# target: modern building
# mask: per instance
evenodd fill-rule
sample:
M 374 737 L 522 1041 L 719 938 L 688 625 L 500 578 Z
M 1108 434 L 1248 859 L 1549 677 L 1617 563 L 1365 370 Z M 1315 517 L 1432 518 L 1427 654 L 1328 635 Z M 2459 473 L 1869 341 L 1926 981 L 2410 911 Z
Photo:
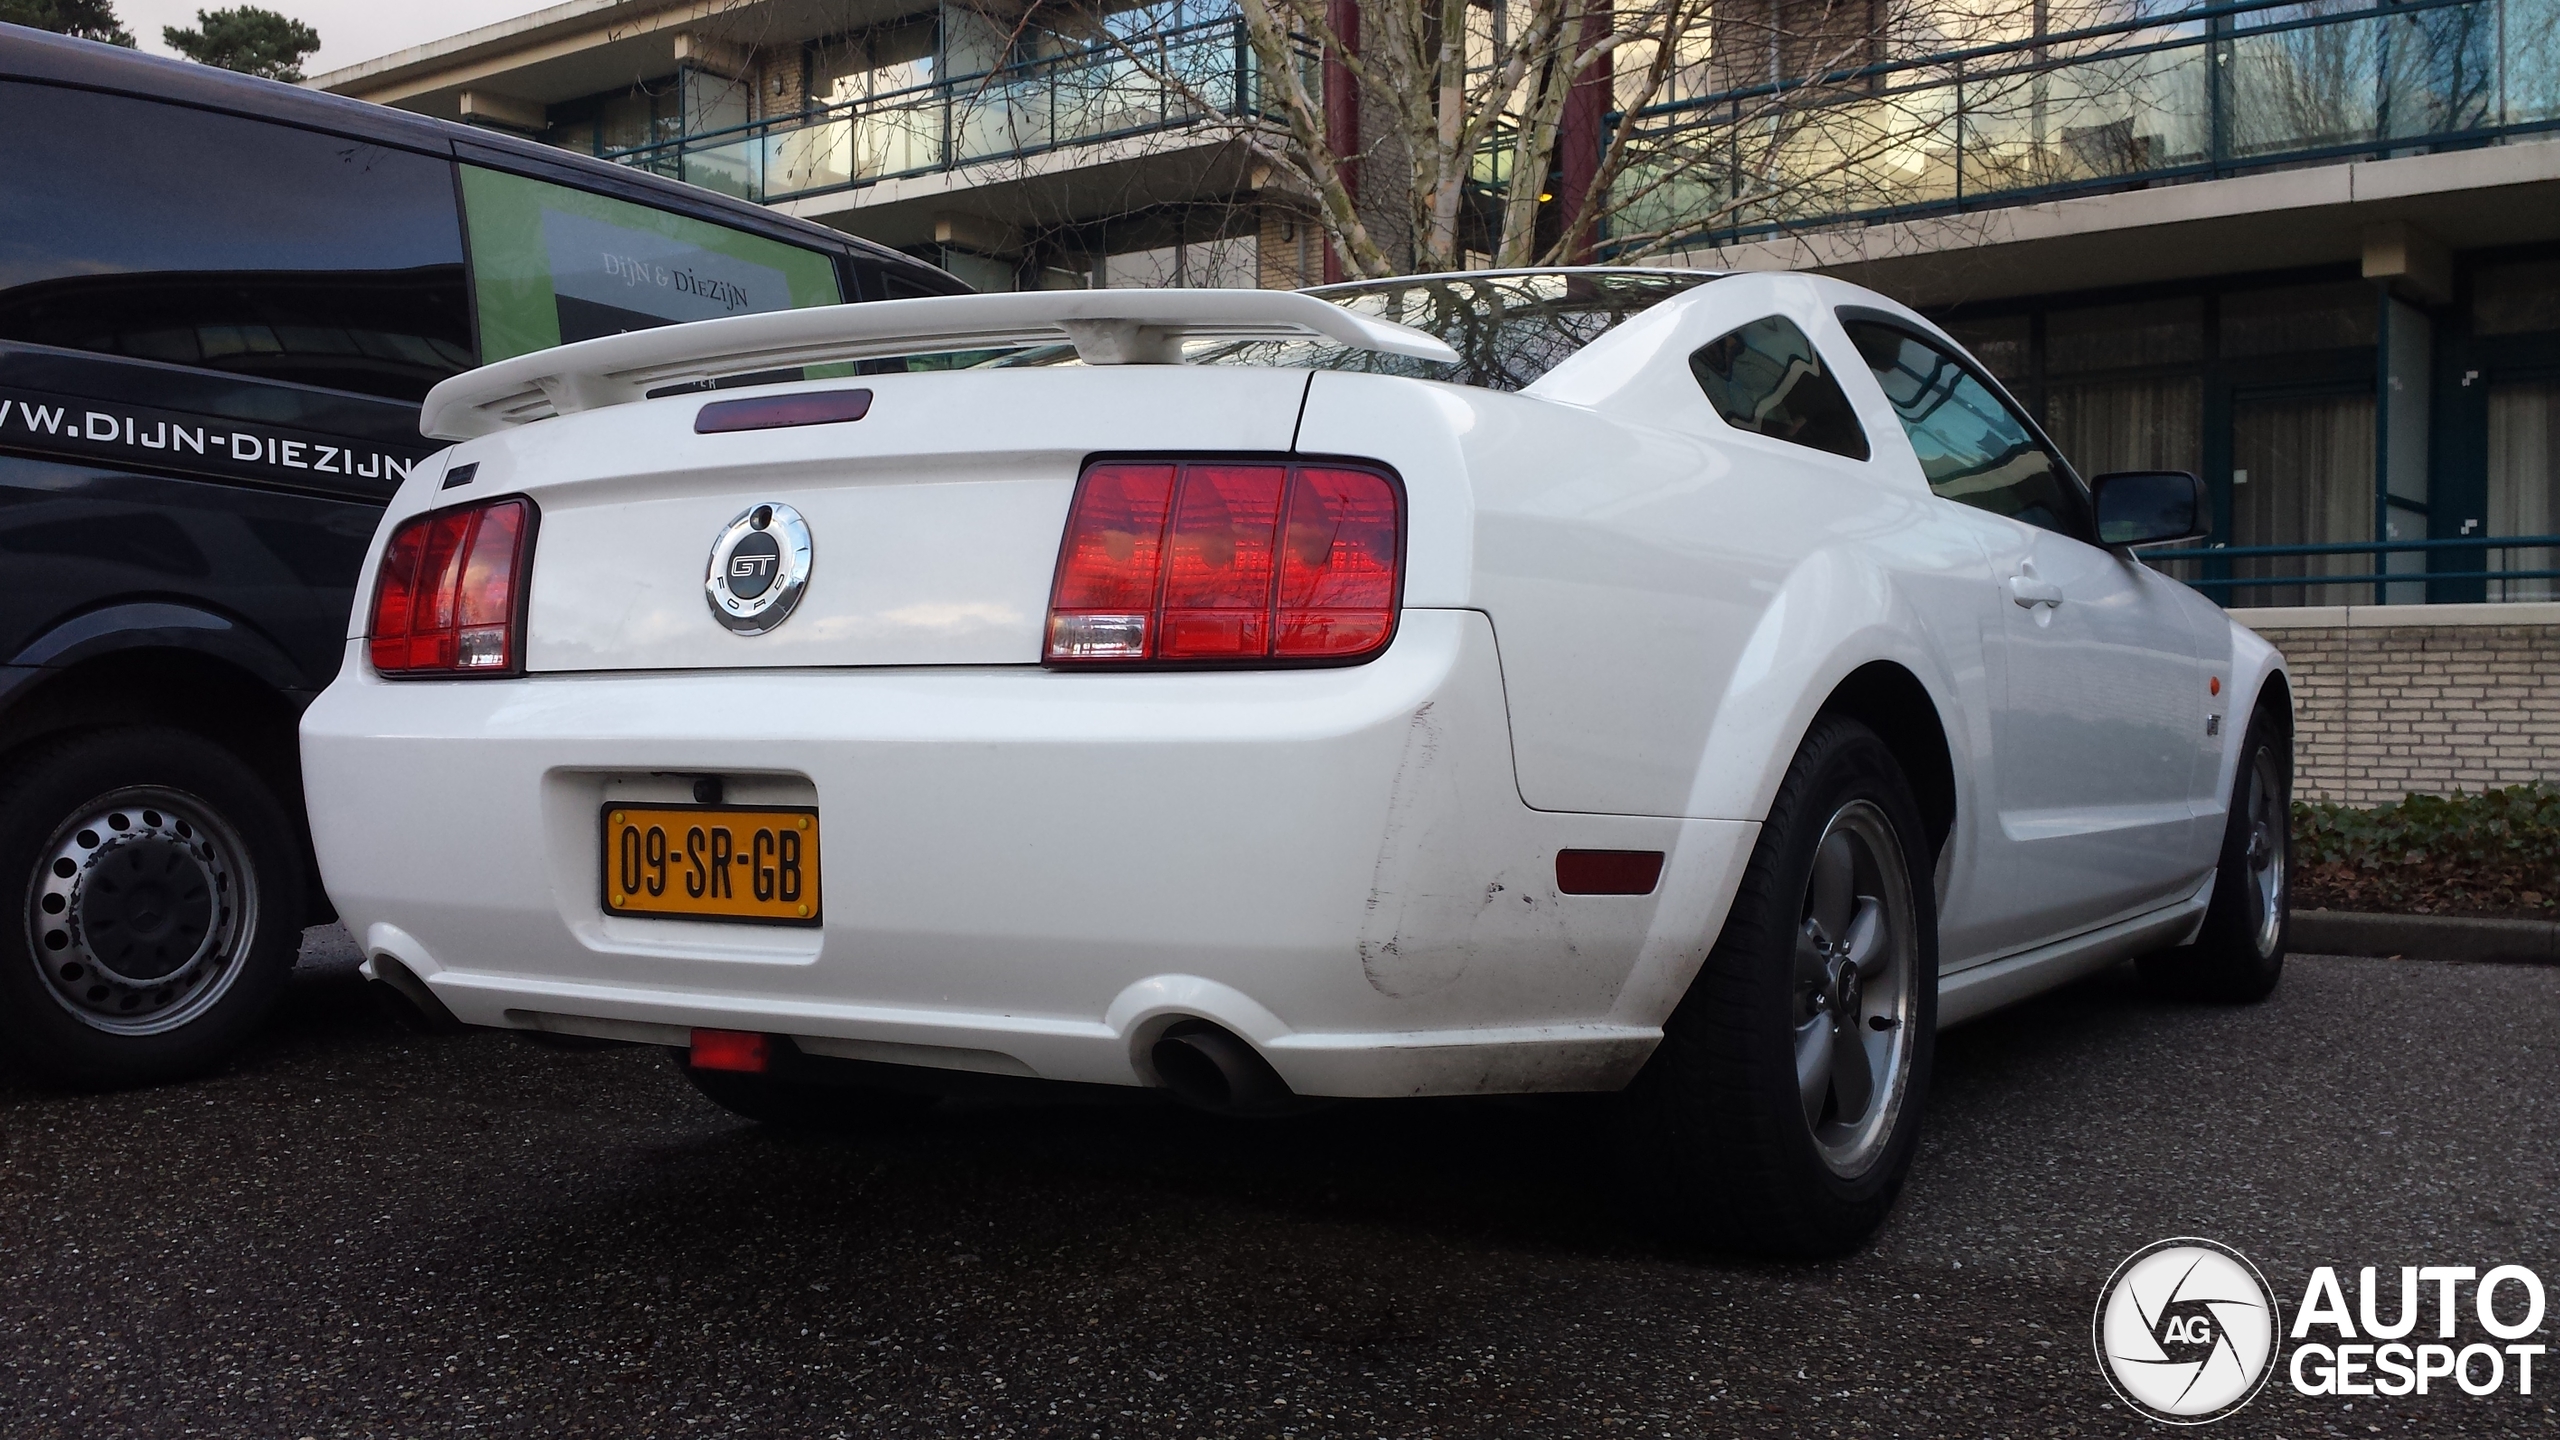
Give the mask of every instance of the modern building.
M 1631 162 L 1594 254 L 1709 267 L 1804 267 L 1850 277 L 1922 307 L 1969 341 L 2085 472 L 2168 466 L 2202 474 L 2217 500 L 2215 535 L 2175 569 L 2251 617 L 2296 656 L 2303 794 L 2359 800 L 2560 776 L 2560 99 L 2560 0 L 2032 0 L 1956 0 L 1990 17 L 1961 36 L 1926 22 L 1883 24 L 1876 44 L 1839 30 L 1843 14 L 1895 17 L 1930 0 L 1772 0 L 1722 17 L 1624 131 L 1678 170 Z M 1012 0 L 570 0 L 547 9 L 318 78 L 319 88 L 520 134 L 696 182 L 912 251 L 985 288 L 1108 285 L 1307 285 L 1327 276 L 1324 247 L 1298 199 L 1212 113 L 1251 119 L 1261 97 L 1234 0 L 1167 0 L 1095 14 Z M 1567 110 L 1557 189 L 1593 183 L 1624 116 L 1580 97 Z M 1361 108 L 1336 98 L 1327 124 L 1358 127 Z M 1357 24 L 1359 0 L 1329 0 L 1334 25 Z M 1805 53 L 1856 66 L 1805 76 Z M 1607 83 L 1630 105 L 1632 61 Z
M 1234 5 L 1214 0 L 1165 0 L 1115 16 L 1104 35 L 1045 26 L 1038 10 L 950 0 L 575 0 L 316 78 L 317 88 L 516 133 L 689 181 L 882 241 L 935 261 L 981 289 L 1108 285 L 1296 286 L 1321 278 L 1322 248 L 1227 125 L 1203 125 L 1204 113 L 1248 114 L 1256 103 L 1254 72 Z
M 2215 545 L 2239 550 L 2404 543 L 2413 549 L 2207 556 L 2183 568 L 2235 606 L 2550 599 L 2560 548 L 2490 543 L 2560 530 L 2560 124 L 2560 0 L 2232 2 L 2157 13 L 2123 0 L 2116 19 L 2058 31 L 2040 2 L 2026 34 L 1941 52 L 1832 47 L 1869 63 L 1814 79 L 1734 86 L 1762 69 L 1715 59 L 1636 117 L 1635 131 L 1690 158 L 1675 182 L 1635 169 L 1620 183 L 1647 189 L 1601 232 L 1603 259 L 1635 233 L 1671 233 L 1674 264 L 1817 267 L 1928 308 L 1974 344 L 2085 470 L 2180 467 L 2206 475 L 2219 501 Z M 973 0 L 572 0 L 318 78 L 319 88 L 514 132 L 740 195 L 932 258 L 980 287 L 1314 283 L 1325 271 L 1321 236 L 1230 127 L 1202 117 L 1254 113 L 1258 80 L 1231 0 L 1164 0 L 1069 24 L 1044 7 Z M 1768 97 L 1790 85 L 1812 97 L 1771 118 Z M 1569 151 L 1599 146 L 1614 118 L 1570 138 Z

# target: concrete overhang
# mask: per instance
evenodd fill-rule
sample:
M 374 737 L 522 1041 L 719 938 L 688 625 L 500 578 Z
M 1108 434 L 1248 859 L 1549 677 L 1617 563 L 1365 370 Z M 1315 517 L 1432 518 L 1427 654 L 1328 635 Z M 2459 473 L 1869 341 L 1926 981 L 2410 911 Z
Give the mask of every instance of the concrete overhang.
M 1943 307 L 1981 301 L 2359 261 L 2366 255 L 2368 227 L 2407 223 L 2454 251 L 2560 239 L 2560 140 L 2536 140 L 2456 152 L 2315 166 L 1879 225 L 1840 228 L 1683 252 L 1675 262 L 1710 268 L 1811 270 L 1844 278 L 1918 306 Z
M 1195 131 L 1157 132 L 875 183 L 859 188 L 777 202 L 772 208 L 890 246 L 907 247 L 936 242 L 952 216 L 966 216 L 1019 231 L 1033 231 L 1126 215 L 1152 206 L 1229 196 L 1254 187 L 1255 167 L 1248 147 L 1234 135 L 1207 128 Z
M 461 95 L 468 90 L 541 106 L 618 90 L 675 72 L 679 36 L 690 35 L 742 50 L 789 46 L 887 20 L 921 8 L 915 0 L 569 0 L 542 10 L 323 74 L 304 83 L 313 88 L 449 119 L 461 118 Z

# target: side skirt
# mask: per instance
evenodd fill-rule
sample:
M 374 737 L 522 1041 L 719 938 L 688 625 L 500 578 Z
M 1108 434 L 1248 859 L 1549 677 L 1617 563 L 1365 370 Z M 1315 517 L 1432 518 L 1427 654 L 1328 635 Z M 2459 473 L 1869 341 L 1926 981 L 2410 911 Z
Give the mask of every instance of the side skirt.
M 2194 894 L 2168 906 L 2123 920 L 2087 933 L 1943 976 L 1939 988 L 1939 1027 L 1944 1030 L 2137 956 L 2190 940 L 2201 925 L 2212 894 L 2213 878 L 2210 874 Z

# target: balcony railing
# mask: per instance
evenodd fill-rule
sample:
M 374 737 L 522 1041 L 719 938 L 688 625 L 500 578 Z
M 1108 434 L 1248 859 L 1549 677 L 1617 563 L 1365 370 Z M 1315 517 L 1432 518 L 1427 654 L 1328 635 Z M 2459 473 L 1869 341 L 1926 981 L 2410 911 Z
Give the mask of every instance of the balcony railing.
M 2144 560 L 2227 605 L 2438 603 L 2472 601 L 2551 601 L 2560 597 L 2560 536 L 2535 535 L 2146 550 Z
M 1235 116 L 1259 112 L 1255 61 L 1240 20 L 1230 18 L 1157 32 L 1072 53 L 666 142 L 607 153 L 609 159 L 761 203 L 781 200 L 1196 124 L 1216 113 Z
M 1608 231 L 1623 249 L 1662 238 L 1719 243 L 1811 224 L 1888 220 L 2315 162 L 2460 148 L 2560 128 L 2560 0 L 2254 0 L 2194 8 L 1655 105 L 1637 113 L 1627 173 L 1618 184 Z

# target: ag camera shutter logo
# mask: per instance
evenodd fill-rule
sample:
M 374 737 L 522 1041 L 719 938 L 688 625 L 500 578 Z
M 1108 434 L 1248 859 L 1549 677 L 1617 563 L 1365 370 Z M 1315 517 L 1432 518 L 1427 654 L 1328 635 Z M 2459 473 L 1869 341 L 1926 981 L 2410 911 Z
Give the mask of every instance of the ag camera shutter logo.
M 2279 1328 L 2276 1308 L 2262 1274 L 2240 1253 L 2212 1240 L 2184 1236 L 2158 1242 L 2127 1257 L 2102 1289 L 2093 1323 L 2093 1340 L 2100 1367 L 2124 1403 L 2152 1419 L 2173 1424 L 2199 1424 L 2226 1417 L 2251 1401 L 2272 1373 Z

